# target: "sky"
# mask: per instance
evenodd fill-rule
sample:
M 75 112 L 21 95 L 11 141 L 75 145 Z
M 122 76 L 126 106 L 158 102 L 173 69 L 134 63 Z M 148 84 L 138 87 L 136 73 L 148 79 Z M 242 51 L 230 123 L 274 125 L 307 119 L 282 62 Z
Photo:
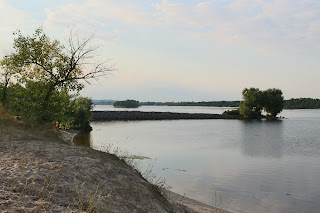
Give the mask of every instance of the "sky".
M 12 51 L 13 32 L 19 29 L 24 35 L 31 35 L 37 27 L 42 26 L 46 34 L 51 38 L 65 41 L 66 35 L 72 28 L 81 37 L 87 37 L 94 33 L 94 43 L 102 46 L 97 51 L 97 61 L 108 61 L 116 70 L 106 77 L 85 87 L 80 94 L 96 99 L 113 99 L 117 100 L 134 99 L 141 101 L 202 101 L 241 100 L 241 90 L 247 87 L 256 87 L 261 89 L 278 88 L 282 90 L 286 99 L 303 97 L 320 98 L 320 0 L 314 0 L 46 0 L 0 0 L 0 58 Z

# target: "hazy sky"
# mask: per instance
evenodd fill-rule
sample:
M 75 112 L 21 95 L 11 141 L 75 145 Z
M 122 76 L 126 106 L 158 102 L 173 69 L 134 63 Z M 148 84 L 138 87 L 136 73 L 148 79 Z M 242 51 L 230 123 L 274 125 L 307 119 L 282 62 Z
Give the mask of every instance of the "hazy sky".
M 285 98 L 302 97 L 320 98 L 320 0 L 314 0 L 69 0 L 27 0 L 0 0 L 0 57 L 12 50 L 13 31 L 20 29 L 23 34 L 31 34 L 38 26 L 43 26 L 46 33 L 51 37 L 64 41 L 66 33 L 72 26 L 82 38 L 95 32 L 95 42 L 103 45 L 99 52 L 103 60 L 111 59 L 110 64 L 115 64 L 117 71 L 101 81 L 85 88 L 81 94 L 97 99 L 129 99 L 161 101 L 240 100 L 243 87 L 257 87 L 261 89 L 280 88 L 284 93 Z

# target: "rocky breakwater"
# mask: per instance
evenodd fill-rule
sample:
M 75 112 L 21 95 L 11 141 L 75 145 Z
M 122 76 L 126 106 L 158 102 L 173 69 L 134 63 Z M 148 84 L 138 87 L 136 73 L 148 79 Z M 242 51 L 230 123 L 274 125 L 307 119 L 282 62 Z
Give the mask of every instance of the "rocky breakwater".
M 214 114 L 192 113 L 184 113 L 162 112 L 152 112 L 130 111 L 92 111 L 92 121 L 123 121 L 146 120 L 181 120 L 186 119 L 184 120 L 195 119 L 240 119 L 240 117 L 235 115 L 228 115 Z

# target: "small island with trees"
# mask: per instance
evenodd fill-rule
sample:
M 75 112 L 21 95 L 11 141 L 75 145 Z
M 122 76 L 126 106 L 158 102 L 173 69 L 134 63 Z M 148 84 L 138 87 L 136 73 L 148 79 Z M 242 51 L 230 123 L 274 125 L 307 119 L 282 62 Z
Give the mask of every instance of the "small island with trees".
M 268 119 L 276 119 L 278 114 L 283 110 L 284 104 L 284 98 L 280 89 L 275 89 L 275 88 L 264 90 L 266 91 L 261 91 L 257 88 L 245 88 L 242 93 L 243 99 L 240 103 L 239 110 L 239 114 L 245 119 L 260 119 L 264 117 Z M 266 116 L 262 116 L 262 109 L 268 114 Z
M 116 108 L 137 108 L 141 106 L 142 105 L 138 102 L 140 101 L 132 100 L 127 100 L 123 101 L 117 101 L 112 105 Z
M 223 113 L 223 115 L 238 115 L 242 117 L 240 118 L 247 119 L 260 119 L 265 118 L 271 120 L 277 119 L 277 115 L 283 110 L 285 101 L 281 90 L 273 88 L 262 91 L 257 88 L 245 88 L 242 92 L 243 99 L 240 103 L 239 108 L 234 110 L 228 110 Z M 262 115 L 262 109 L 267 113 L 266 116 Z

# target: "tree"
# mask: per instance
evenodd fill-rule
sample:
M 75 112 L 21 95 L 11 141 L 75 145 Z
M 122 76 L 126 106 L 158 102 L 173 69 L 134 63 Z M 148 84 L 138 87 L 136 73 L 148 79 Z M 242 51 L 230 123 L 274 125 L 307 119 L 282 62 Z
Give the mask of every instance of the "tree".
M 96 62 L 94 53 L 99 47 L 90 45 L 93 35 L 86 39 L 79 39 L 71 30 L 66 46 L 62 45 L 58 40 L 52 40 L 44 33 L 42 28 L 38 28 L 33 35 L 29 36 L 22 35 L 20 31 L 14 33 L 13 53 L 5 57 L 1 61 L 0 84 L 0 101 L 6 103 L 9 107 L 9 112 L 16 115 L 20 115 L 23 119 L 31 124 L 40 124 L 57 122 L 67 127 L 73 127 L 85 130 L 92 130 L 89 123 L 92 104 L 91 100 L 87 98 L 79 97 L 79 91 L 83 88 L 85 83 L 91 84 L 91 80 L 97 80 L 113 71 L 113 66 L 108 66 L 106 62 Z
M 21 86 L 26 88 L 25 92 L 32 88 L 35 94 L 31 94 L 30 98 L 34 96 L 34 100 L 38 105 L 38 114 L 43 115 L 42 120 L 45 122 L 51 122 L 53 102 L 57 100 L 52 100 L 54 96 L 60 95 L 64 92 L 76 94 L 83 88 L 86 81 L 89 85 L 91 80 L 98 80 L 99 77 L 105 76 L 114 70 L 112 66 L 108 66 L 106 62 L 96 62 L 95 57 L 95 52 L 100 46 L 91 46 L 90 44 L 93 39 L 93 35 L 85 39 L 79 39 L 71 30 L 68 41 L 66 46 L 62 45 L 58 40 L 52 40 L 44 33 L 42 28 L 38 28 L 32 36 L 25 36 L 19 31 L 14 33 L 15 38 L 13 44 L 14 52 L 2 60 L 6 71 L 6 79 L 8 79 L 14 69 L 15 76 Z M 3 89 L 2 100 L 6 98 L 6 90 Z M 7 88 L 8 84 L 4 84 L 3 88 Z M 35 90 L 41 90 L 41 92 L 35 92 Z
M 32 36 L 23 36 L 20 31 L 15 32 L 14 46 L 15 52 L 12 56 L 17 66 L 22 67 L 24 71 L 23 75 L 24 79 L 43 82 L 47 85 L 46 92 L 44 99 L 47 104 L 53 90 L 65 88 L 69 91 L 80 91 L 84 86 L 82 81 L 89 83 L 89 79 L 96 79 L 106 75 L 113 70 L 112 66 L 107 66 L 106 62 L 98 63 L 94 62 L 94 53 L 98 47 L 89 45 L 93 38 L 93 35 L 86 39 L 81 40 L 75 37 L 71 30 L 67 48 L 60 44 L 59 40 L 52 40 L 44 33 L 42 28 L 38 28 Z
M 264 105 L 264 109 L 271 117 L 275 118 L 277 115 L 277 114 L 281 112 L 284 106 L 284 98 L 281 90 L 273 88 L 274 89 L 269 89 L 263 92 L 264 94 L 265 103 Z
M 252 119 L 261 118 L 261 111 L 263 108 L 263 92 L 256 88 L 248 88 L 250 89 L 245 88 L 242 92 L 242 95 L 244 100 L 240 102 L 239 110 L 241 115 L 246 119 Z

